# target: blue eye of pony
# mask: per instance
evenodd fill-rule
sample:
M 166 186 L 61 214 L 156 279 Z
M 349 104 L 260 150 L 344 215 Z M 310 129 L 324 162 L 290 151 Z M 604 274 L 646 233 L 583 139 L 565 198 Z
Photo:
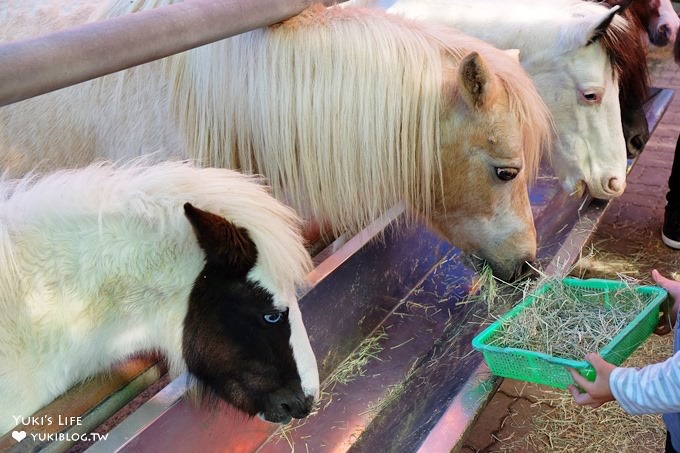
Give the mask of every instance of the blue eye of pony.
M 278 323 L 284 319 L 285 312 L 274 312 L 272 313 L 268 313 L 263 316 L 264 321 L 269 324 L 274 324 Z

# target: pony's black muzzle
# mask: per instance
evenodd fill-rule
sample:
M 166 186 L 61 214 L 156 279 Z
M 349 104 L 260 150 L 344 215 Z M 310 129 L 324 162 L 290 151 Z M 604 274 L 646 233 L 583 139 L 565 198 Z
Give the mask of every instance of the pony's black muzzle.
M 300 419 L 309 415 L 314 405 L 314 397 L 305 395 L 300 388 L 294 391 L 288 388 L 283 388 L 269 395 L 265 410 L 262 414 L 265 420 L 275 423 L 285 424 L 290 422 L 292 418 Z

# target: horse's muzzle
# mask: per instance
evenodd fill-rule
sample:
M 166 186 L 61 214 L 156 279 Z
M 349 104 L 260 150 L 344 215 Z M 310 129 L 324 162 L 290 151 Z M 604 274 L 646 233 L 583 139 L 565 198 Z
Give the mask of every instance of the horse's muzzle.
M 534 276 L 538 273 L 531 263 L 535 257 L 529 257 L 525 260 L 520 262 L 514 266 L 502 265 L 498 263 L 492 263 L 473 255 L 466 255 L 464 258 L 464 262 L 478 272 L 481 272 L 487 265 L 491 267 L 494 276 L 503 281 L 507 282 L 511 282 L 533 276 Z
M 315 397 L 304 395 L 302 391 L 294 391 L 287 388 L 282 388 L 268 396 L 265 410 L 261 413 L 261 417 L 270 422 L 275 423 L 287 424 L 294 418 L 300 419 L 309 415 L 314 405 Z
M 650 40 L 653 45 L 661 47 L 665 46 L 669 44 L 672 33 L 672 31 L 668 25 L 662 23 L 653 34 Z

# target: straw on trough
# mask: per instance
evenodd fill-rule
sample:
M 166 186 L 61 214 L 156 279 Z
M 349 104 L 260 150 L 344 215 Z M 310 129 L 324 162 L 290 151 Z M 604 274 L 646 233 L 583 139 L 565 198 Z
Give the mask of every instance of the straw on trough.
M 349 356 L 336 368 L 332 372 L 323 382 L 321 386 L 319 400 L 310 414 L 307 418 L 300 420 L 295 420 L 288 424 L 281 427 L 277 432 L 279 440 L 285 440 L 294 452 L 294 446 L 290 435 L 297 429 L 305 424 L 309 417 L 312 417 L 320 411 L 325 410 L 332 402 L 335 394 L 334 389 L 338 384 L 345 385 L 353 381 L 360 376 L 364 376 L 366 365 L 372 360 L 380 360 L 377 356 L 383 349 L 382 342 L 389 336 L 383 328 L 379 328 L 371 335 L 365 338 Z

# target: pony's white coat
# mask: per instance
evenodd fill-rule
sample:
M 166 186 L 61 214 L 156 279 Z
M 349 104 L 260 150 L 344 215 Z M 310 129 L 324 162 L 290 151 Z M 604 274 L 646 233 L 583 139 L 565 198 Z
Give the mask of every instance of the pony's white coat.
M 621 195 L 625 187 L 626 169 L 626 148 L 621 121 L 617 75 L 613 69 L 606 51 L 599 42 L 585 46 L 593 30 L 610 12 L 606 5 L 578 0 L 397 0 L 387 9 L 391 13 L 417 19 L 439 22 L 486 41 L 500 48 L 516 48 L 520 50 L 520 59 L 552 113 L 557 129 L 557 138 L 552 157 L 552 165 L 566 192 L 582 192 L 584 182 L 593 197 L 607 199 Z M 616 16 L 606 32 L 614 35 L 628 32 L 628 25 L 623 18 Z M 595 95 L 601 98 L 600 103 L 588 103 L 583 95 Z M 358 4 L 367 0 L 356 0 Z
M 62 171 L 42 177 L 0 181 L 0 342 L 0 434 L 15 424 L 14 416 L 28 416 L 74 383 L 137 351 L 161 351 L 167 358 L 174 376 L 185 369 L 182 353 L 182 329 L 192 285 L 204 266 L 204 256 L 182 208 L 185 201 L 224 217 L 236 225 L 247 229 L 258 251 L 258 259 L 248 278 L 267 288 L 280 308 L 290 308 L 291 344 L 306 395 L 317 395 L 319 384 L 316 364 L 297 305 L 296 286 L 304 283 L 311 264 L 299 232 L 299 219 L 291 210 L 275 200 L 257 180 L 226 169 L 199 169 L 186 163 L 172 162 L 150 166 L 137 162 L 117 169 L 108 164 L 93 165 L 80 170 Z

